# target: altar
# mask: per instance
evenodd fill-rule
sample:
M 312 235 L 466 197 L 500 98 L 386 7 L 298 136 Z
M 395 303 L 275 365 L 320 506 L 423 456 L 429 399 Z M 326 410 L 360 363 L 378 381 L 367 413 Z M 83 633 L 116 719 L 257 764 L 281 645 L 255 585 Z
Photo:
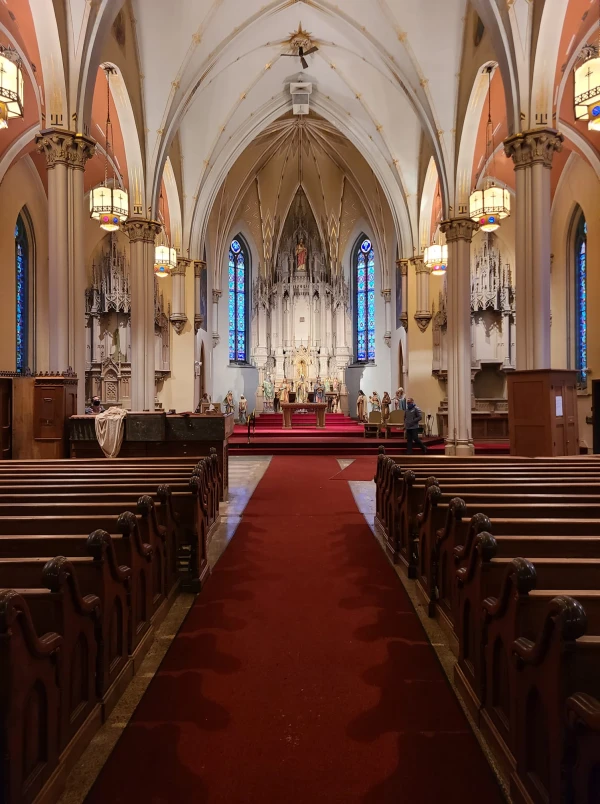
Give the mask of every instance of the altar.
M 312 411 L 316 412 L 317 428 L 325 429 L 325 415 L 327 407 L 327 403 L 310 403 L 306 402 L 294 403 L 281 403 L 283 415 L 283 429 L 292 429 L 292 412 L 301 410 Z

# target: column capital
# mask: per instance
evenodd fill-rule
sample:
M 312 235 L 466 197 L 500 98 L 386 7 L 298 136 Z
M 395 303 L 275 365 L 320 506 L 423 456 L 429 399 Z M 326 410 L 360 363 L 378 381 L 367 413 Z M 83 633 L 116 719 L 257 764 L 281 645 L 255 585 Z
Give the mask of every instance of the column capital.
M 504 141 L 505 156 L 512 158 L 515 170 L 523 169 L 534 164 L 541 164 L 549 170 L 552 166 L 554 152 L 562 151 L 564 136 L 555 129 L 545 127 L 517 133 Z
M 178 335 L 182 333 L 188 320 L 186 314 L 172 314 L 169 319 Z
M 454 218 L 445 220 L 441 222 L 440 227 L 441 232 L 445 234 L 447 243 L 463 240 L 470 243 L 474 233 L 479 229 L 479 224 L 468 218 L 463 217 L 461 218 Z
M 54 128 L 41 131 L 35 138 L 37 150 L 46 156 L 47 170 L 53 169 L 56 164 L 63 164 L 79 170 L 84 170 L 87 161 L 95 155 L 95 142 L 90 138 L 74 132 L 63 129 Z
M 412 257 L 409 261 L 413 266 L 416 274 L 426 273 L 430 274 L 432 269 L 425 264 L 423 255 Z
M 123 229 L 128 236 L 131 243 L 138 242 L 145 242 L 154 244 L 156 236 L 162 231 L 162 225 L 158 221 L 149 219 L 139 218 L 129 218 L 123 224 Z
M 383 289 L 381 292 L 382 296 L 383 296 L 385 301 L 388 302 L 391 300 L 391 289 Z
M 185 277 L 187 269 L 193 261 L 186 258 L 182 258 L 178 257 L 176 267 L 171 270 L 171 276 L 183 276 Z
M 199 277 L 201 276 L 202 270 L 206 269 L 206 262 L 202 260 L 195 260 L 194 263 L 194 273 L 195 277 Z
M 217 289 L 213 289 L 212 292 L 212 297 L 213 303 L 218 303 L 219 300 L 222 294 L 222 291 Z
M 406 258 L 400 258 L 396 260 L 397 267 L 401 270 L 400 271 L 401 276 L 407 276 L 408 272 L 408 268 L 409 260 Z

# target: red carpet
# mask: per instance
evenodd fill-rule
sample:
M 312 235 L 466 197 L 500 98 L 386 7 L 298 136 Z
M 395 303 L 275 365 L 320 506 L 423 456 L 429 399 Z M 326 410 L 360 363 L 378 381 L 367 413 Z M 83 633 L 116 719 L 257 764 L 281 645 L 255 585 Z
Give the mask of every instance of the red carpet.
M 357 509 L 347 483 L 329 481 L 340 469 L 330 456 L 307 459 L 275 457 L 251 499 L 236 534 L 176 638 L 161 667 L 88 798 L 88 804 L 144 802 L 148 804 L 428 804 L 499 804 L 502 800 L 494 778 L 459 707 L 400 582 Z

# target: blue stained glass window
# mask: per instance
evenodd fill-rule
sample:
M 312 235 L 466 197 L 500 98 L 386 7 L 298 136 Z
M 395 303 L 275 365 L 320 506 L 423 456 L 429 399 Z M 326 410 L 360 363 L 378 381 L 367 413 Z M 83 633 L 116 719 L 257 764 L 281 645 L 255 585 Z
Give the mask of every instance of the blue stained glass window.
M 246 362 L 247 339 L 246 335 L 247 329 L 246 325 L 247 317 L 247 296 L 246 292 L 248 275 L 248 263 L 247 252 L 240 239 L 236 238 L 232 241 L 229 252 L 228 273 L 228 289 L 229 339 L 228 343 L 229 353 L 229 360 L 233 362 Z
M 15 230 L 15 257 L 16 279 L 16 372 L 23 372 L 28 366 L 28 342 L 29 320 L 29 246 L 26 229 L 21 215 L 19 215 Z
M 367 238 L 362 238 L 355 252 L 355 279 L 356 301 L 356 362 L 371 362 L 375 360 L 375 256 L 371 241 Z
M 580 215 L 575 242 L 575 289 L 576 365 L 578 372 L 578 387 L 584 390 L 587 386 L 587 263 L 587 226 L 584 216 Z

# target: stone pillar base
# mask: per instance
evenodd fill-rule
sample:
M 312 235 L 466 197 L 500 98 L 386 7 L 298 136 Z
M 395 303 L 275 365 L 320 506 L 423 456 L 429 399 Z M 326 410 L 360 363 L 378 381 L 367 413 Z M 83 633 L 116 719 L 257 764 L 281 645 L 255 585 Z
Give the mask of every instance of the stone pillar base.
M 472 442 L 460 442 L 446 441 L 445 448 L 445 454 L 451 456 L 470 456 L 474 455 L 474 446 Z

